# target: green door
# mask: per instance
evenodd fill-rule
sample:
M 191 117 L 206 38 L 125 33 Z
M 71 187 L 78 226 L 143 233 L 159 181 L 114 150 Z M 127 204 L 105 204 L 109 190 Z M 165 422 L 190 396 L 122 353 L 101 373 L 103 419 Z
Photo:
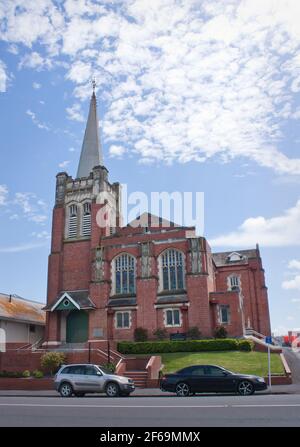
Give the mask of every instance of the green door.
M 75 310 L 69 313 L 67 317 L 66 328 L 66 341 L 69 343 L 80 343 L 88 341 L 88 315 L 85 311 L 79 310 L 81 311 Z

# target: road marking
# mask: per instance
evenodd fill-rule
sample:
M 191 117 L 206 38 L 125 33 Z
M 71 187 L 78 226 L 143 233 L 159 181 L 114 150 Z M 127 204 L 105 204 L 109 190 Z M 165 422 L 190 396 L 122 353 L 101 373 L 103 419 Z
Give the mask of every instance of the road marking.
M 17 403 L 0 403 L 0 407 L 15 407 L 13 406 L 22 407 L 47 407 L 80 408 L 124 408 L 128 409 L 133 408 L 147 408 L 145 409 L 154 408 L 178 408 L 176 409 L 185 408 L 253 408 L 276 407 L 300 407 L 300 404 L 260 404 L 262 405 L 255 404 L 249 405 L 245 404 L 221 405 L 183 405 L 179 406 L 169 405 L 117 405 L 119 404 L 111 405 L 102 405 L 67 404 L 51 404 Z
M 267 404 L 255 405 L 257 404 L 249 405 L 240 405 L 236 404 L 238 405 L 232 405 L 232 407 L 236 407 L 240 408 L 247 407 L 300 407 L 300 404 Z
M 19 406 L 28 407 L 50 407 L 83 408 L 225 408 L 229 406 L 227 405 L 184 405 L 180 406 L 168 405 L 116 405 L 118 404 L 112 405 L 98 405 L 64 404 L 46 404 L 14 403 L 0 403 L 0 406 L 16 406 L 21 407 Z

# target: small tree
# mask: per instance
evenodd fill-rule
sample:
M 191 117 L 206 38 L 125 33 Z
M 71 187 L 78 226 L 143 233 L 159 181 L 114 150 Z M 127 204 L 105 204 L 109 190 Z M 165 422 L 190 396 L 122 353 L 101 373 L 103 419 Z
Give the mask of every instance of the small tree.
M 218 339 L 223 339 L 227 338 L 227 331 L 225 327 L 223 326 L 220 326 L 216 327 L 216 328 L 214 332 L 214 337 Z
M 57 372 L 61 365 L 66 362 L 66 358 L 64 353 L 60 352 L 47 352 L 42 356 L 41 361 L 41 367 L 52 375 Z
M 164 327 L 163 329 L 160 328 L 156 329 L 153 333 L 153 334 L 156 338 L 156 339 L 160 341 L 164 340 L 168 337 L 168 333 L 166 329 Z
M 201 332 L 198 327 L 194 326 L 189 328 L 186 334 L 188 339 L 193 340 L 197 340 L 201 338 Z
M 148 340 L 148 333 L 147 329 L 145 329 L 141 327 L 137 327 L 134 332 L 134 340 L 137 342 L 143 342 Z

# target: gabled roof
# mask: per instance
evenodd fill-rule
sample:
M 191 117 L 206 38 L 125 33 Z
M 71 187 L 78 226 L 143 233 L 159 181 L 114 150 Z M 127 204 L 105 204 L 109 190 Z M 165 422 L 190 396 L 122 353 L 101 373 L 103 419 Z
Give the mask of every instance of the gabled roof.
M 44 307 L 44 310 L 51 311 L 57 310 L 61 310 L 60 304 L 65 300 L 69 300 L 72 306 L 66 307 L 66 310 L 70 310 L 71 308 L 80 310 L 83 309 L 90 309 L 95 308 L 95 305 L 90 298 L 88 290 L 79 290 L 77 291 L 64 291 L 60 293 L 54 303 L 52 303 Z
M 90 103 L 89 113 L 84 136 L 81 152 L 80 160 L 77 173 L 77 178 L 88 177 L 95 166 L 103 165 L 102 149 L 100 144 L 99 135 L 99 127 L 97 111 L 97 105 L 95 92 L 93 91 Z
M 0 319 L 12 320 L 32 324 L 45 325 L 45 313 L 43 309 L 44 305 L 45 304 L 25 299 L 15 295 L 11 295 L 0 293 Z
M 181 226 L 173 222 L 163 218 L 147 212 L 144 212 L 135 219 L 131 221 L 131 222 L 127 224 L 127 227 L 131 227 L 130 226 L 134 228 L 138 226 L 145 227 L 170 228 L 179 227 Z

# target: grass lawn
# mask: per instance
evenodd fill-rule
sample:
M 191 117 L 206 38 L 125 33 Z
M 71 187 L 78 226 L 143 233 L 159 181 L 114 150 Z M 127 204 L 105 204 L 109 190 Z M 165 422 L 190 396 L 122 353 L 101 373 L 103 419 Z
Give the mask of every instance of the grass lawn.
M 221 366 L 234 372 L 263 376 L 267 376 L 268 372 L 268 358 L 267 353 L 255 352 L 249 352 L 225 351 L 223 352 L 180 353 L 156 354 L 161 356 L 164 367 L 163 372 L 165 373 L 174 372 L 186 366 L 200 364 L 212 364 Z M 272 374 L 284 374 L 283 366 L 279 354 L 271 354 L 271 368 Z

